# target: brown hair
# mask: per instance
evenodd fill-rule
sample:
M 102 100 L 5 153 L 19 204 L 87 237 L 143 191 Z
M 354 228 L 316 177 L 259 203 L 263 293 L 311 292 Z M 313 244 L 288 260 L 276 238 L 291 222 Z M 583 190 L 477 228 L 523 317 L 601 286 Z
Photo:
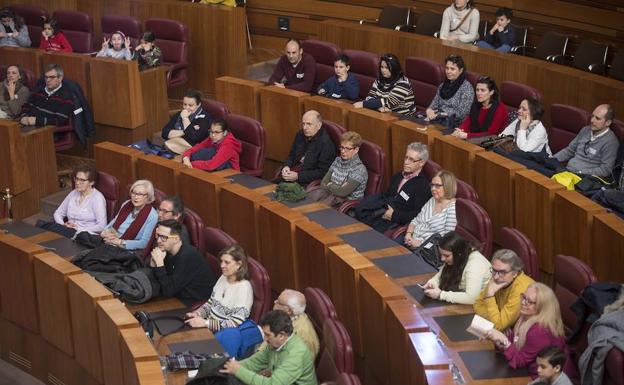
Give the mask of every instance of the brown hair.
M 87 163 L 83 163 L 85 164 L 80 164 L 74 167 L 74 168 L 71 175 L 73 180 L 76 177 L 77 173 L 82 172 L 87 174 L 87 179 L 91 182 L 95 182 L 97 177 L 98 172 L 94 165 Z
M 341 140 L 340 138 L 341 143 L 349 142 L 350 143 L 355 147 L 360 147 L 362 143 L 362 138 L 360 134 L 356 132 L 352 131 L 347 131 L 341 135 Z
M 249 278 L 248 273 L 248 257 L 244 249 L 238 244 L 228 246 L 223 249 L 219 252 L 217 257 L 219 261 L 221 261 L 221 257 L 226 254 L 231 256 L 234 261 L 242 263 L 240 267 L 236 274 L 236 280 L 239 281 Z

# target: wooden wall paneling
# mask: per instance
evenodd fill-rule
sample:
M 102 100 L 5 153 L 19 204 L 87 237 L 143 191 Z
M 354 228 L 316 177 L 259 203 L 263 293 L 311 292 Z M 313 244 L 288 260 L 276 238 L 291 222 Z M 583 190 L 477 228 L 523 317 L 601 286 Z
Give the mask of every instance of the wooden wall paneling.
M 146 120 L 145 129 L 146 137 L 151 138 L 151 134 L 155 132 L 160 132 L 170 119 L 169 115 L 168 92 L 166 80 L 167 68 L 161 66 L 140 72 L 140 80 L 142 91 L 144 98 L 144 108 Z
M 39 335 L 21 327 L 7 319 L 0 318 L 0 333 L 2 336 L 2 346 L 3 360 L 24 372 L 43 381 L 46 377 L 47 357 L 41 353 L 41 339 Z
M 299 222 L 308 220 L 302 214 L 291 209 L 276 201 L 268 201 L 260 204 L 258 214 L 259 238 L 259 260 L 267 270 L 271 279 L 272 290 L 278 293 L 287 288 L 298 288 L 298 248 L 296 248 L 295 225 Z
M 500 243 L 500 229 L 503 227 L 514 227 L 514 207 L 513 203 L 515 199 L 514 181 L 516 172 L 527 169 L 522 165 L 493 152 L 486 151 L 476 152 L 474 163 L 474 186 L 479 196 L 479 202 L 489 215 L 491 219 L 494 232 L 494 241 Z
M 226 104 L 232 113 L 234 113 L 250 117 L 261 122 L 260 107 L 260 101 L 259 90 L 266 85 L 261 82 L 244 79 L 228 76 L 225 76 L 215 79 L 216 95 L 216 99 Z
M 20 164 L 27 164 L 26 148 L 26 144 L 21 133 L 21 125 L 17 122 L 6 119 L 0 119 L 0 143 L 2 143 L 2 148 L 0 151 L 0 164 L 2 168 L 0 175 L 0 189 L 10 188 L 12 195 L 19 194 L 31 188 L 31 180 L 29 168 L 19 168 L 13 166 Z
M 553 225 L 554 230 L 553 235 L 553 255 L 562 254 L 573 256 L 588 264 L 590 263 L 590 253 L 593 216 L 601 213 L 605 213 L 606 209 L 588 198 L 575 191 L 564 190 L 556 192 L 553 204 L 553 216 L 554 220 Z
M 190 208 L 198 214 L 202 219 L 205 226 L 221 228 L 220 217 L 219 192 L 222 185 L 231 184 L 230 180 L 199 169 L 186 168 L 181 170 L 178 175 L 178 191 L 180 196 L 186 207 Z
M 364 350 L 364 357 L 366 365 L 366 379 L 370 378 L 374 383 L 383 384 L 389 384 L 388 361 L 394 357 L 387 356 L 388 344 L 386 332 L 384 327 L 388 301 L 398 299 L 405 299 L 405 291 L 383 272 L 376 268 L 360 272 L 359 289 L 359 306 L 363 316 L 361 320 L 362 328 L 362 334 L 367 337 L 363 338 Z
M 33 255 L 47 251 L 44 248 L 11 234 L 2 234 L 0 238 L 0 254 L 2 258 L 2 269 L 0 269 L 0 291 L 2 298 L 2 316 L 6 319 L 25 329 L 34 333 L 39 333 L 40 329 L 39 322 L 39 314 L 37 304 L 34 269 L 33 264 Z
M 113 295 L 108 289 L 103 286 L 92 277 L 86 274 L 73 275 L 68 277 L 68 281 L 70 305 L 75 357 L 77 362 L 101 384 L 103 381 L 103 360 L 100 343 L 99 325 L 96 312 L 97 302 L 103 300 L 112 299 Z M 89 344 L 84 342 L 89 340 Z
M 323 118 L 325 120 L 333 122 L 345 128 L 348 126 L 348 117 L 349 111 L 353 109 L 352 103 L 348 101 L 336 100 L 317 95 L 309 98 L 304 101 L 304 111 L 315 110 L 319 112 Z
M 46 372 L 42 379 L 43 383 L 54 384 L 77 385 L 102 385 L 95 379 L 76 361 L 74 357 L 67 354 L 41 339 L 44 346 L 38 351 L 38 355 L 45 356 L 46 366 Z
M 332 293 L 331 279 L 332 271 L 330 268 L 328 254 L 331 247 L 345 242 L 330 230 L 324 228 L 316 222 L 308 221 L 297 222 L 295 231 L 296 235 L 297 274 L 298 280 L 297 284 L 298 290 L 302 291 L 307 287 L 315 287 L 320 288 L 326 293 Z
M 330 276 L 332 291 L 328 294 L 331 298 L 340 319 L 347 329 L 352 340 L 354 352 L 358 357 L 364 357 L 364 352 L 363 341 L 364 337 L 361 326 L 361 315 L 364 315 L 360 308 L 360 291 L 359 287 L 360 273 L 367 269 L 372 269 L 374 266 L 372 262 L 360 254 L 350 245 L 344 244 L 330 247 L 328 253 L 328 262 L 331 272 Z
M 53 253 L 48 252 L 34 256 L 34 270 L 36 282 L 38 307 L 39 313 L 44 315 L 40 321 L 41 336 L 52 345 L 70 356 L 74 354 L 72 334 L 72 327 L 70 315 L 68 286 L 67 285 L 68 277 L 77 274 L 82 274 L 82 270 L 68 261 Z
M 287 157 L 292 143 L 296 133 L 301 127 L 301 121 L 304 110 L 303 102 L 310 95 L 303 92 L 272 86 L 268 86 L 260 89 L 260 100 L 262 123 L 266 132 L 266 157 L 271 160 L 284 161 Z
M 0 65 L 17 65 L 25 69 L 32 71 L 36 78 L 41 74 L 41 66 L 40 57 L 44 54 L 43 51 L 36 49 L 25 49 L 13 47 L 0 47 Z M 7 5 L 13 4 L 15 2 L 9 2 Z
M 516 173 L 514 182 L 515 192 L 514 209 L 515 227 L 529 238 L 533 243 L 538 253 L 540 269 L 552 274 L 554 270 L 553 259 L 554 209 L 553 203 L 556 193 L 565 189 L 565 187 L 551 179 L 533 170 L 523 170 Z
M 136 149 L 110 142 L 102 142 L 94 145 L 94 153 L 97 169 L 114 176 L 119 180 L 119 195 L 122 202 L 126 196 L 128 196 L 127 186 L 137 180 L 136 165 L 137 157 L 142 156 L 142 152 Z
M 78 83 L 82 89 L 85 96 L 90 105 L 93 105 L 93 101 L 91 93 L 90 72 L 89 64 L 91 57 L 87 55 L 74 53 L 53 52 L 40 55 L 42 74 L 45 72 L 46 68 L 49 64 L 58 64 L 63 68 L 64 78 L 72 80 Z
M 165 384 L 165 382 L 158 355 L 153 345 L 144 332 L 141 327 L 133 327 L 120 330 L 122 342 L 122 357 L 124 380 L 124 385 L 150 385 Z
M 624 266 L 621 262 L 621 258 L 624 254 L 624 221 L 613 213 L 601 213 L 593 216 L 593 221 L 591 231 L 590 257 L 589 261 L 591 266 L 599 281 L 624 282 Z
M 187 168 L 186 166 L 179 162 L 154 155 L 141 154 L 136 159 L 137 178 L 150 180 L 155 185 L 153 186 L 168 195 L 178 195 L 178 190 L 177 177 L 179 172 Z
M 448 135 L 435 137 L 434 148 L 430 157 L 444 169 L 452 171 L 456 177 L 474 186 L 474 161 L 477 153 L 484 151 L 483 148 L 458 138 Z
M 389 155 L 386 161 L 391 162 L 393 172 L 397 172 L 403 169 L 404 159 L 407 145 L 414 142 L 419 142 L 428 146 L 429 152 L 429 157 L 431 158 L 434 146 L 433 146 L 435 138 L 441 135 L 440 131 L 434 128 L 427 128 L 417 123 L 405 120 L 398 120 L 391 123 L 391 138 L 392 142 L 391 149 L 391 159 Z
M 294 2 L 282 2 L 278 0 L 249 0 L 247 4 L 250 13 L 259 10 L 297 14 L 321 16 L 325 18 L 334 17 L 339 17 L 352 20 L 369 19 L 373 19 L 378 16 L 379 10 L 355 5 L 343 4 L 337 1 L 331 1 L 313 0 Z

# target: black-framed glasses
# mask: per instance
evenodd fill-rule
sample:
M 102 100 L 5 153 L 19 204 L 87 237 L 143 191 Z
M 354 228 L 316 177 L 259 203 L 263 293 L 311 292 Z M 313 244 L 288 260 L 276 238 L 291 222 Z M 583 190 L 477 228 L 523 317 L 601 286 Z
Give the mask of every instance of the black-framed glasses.
M 172 210 L 159 209 L 161 208 L 157 209 L 157 212 L 160 214 L 174 213 L 174 211 Z
M 129 193 L 133 196 L 145 197 L 149 194 L 147 193 L 138 193 L 133 191 Z
M 46 80 L 51 79 L 55 79 L 59 77 L 58 75 L 52 75 L 50 76 L 44 75 L 44 77 Z
M 408 163 L 414 163 L 419 162 L 423 159 L 415 159 L 411 157 L 407 156 L 405 156 L 404 159 L 405 162 Z
M 357 148 L 358 147 L 354 147 L 342 146 L 342 145 L 338 148 L 342 151 L 343 150 L 347 151 L 351 151 Z
M 161 234 L 155 233 L 155 238 L 158 240 L 164 241 L 163 242 L 168 240 L 170 236 Z
M 213 130 L 209 131 L 209 134 L 212 135 L 217 135 L 222 133 L 225 131 L 214 131 Z
M 73 178 L 76 183 L 84 183 L 89 181 L 89 180 L 84 178 L 80 178 L 76 176 L 76 177 Z
M 490 268 L 490 273 L 491 271 L 492 276 L 497 276 L 495 275 L 503 276 L 508 275 L 506 274 L 510 273 L 510 270 L 497 270 L 493 268 Z
M 443 184 L 431 183 L 429 184 L 430 188 L 443 188 Z

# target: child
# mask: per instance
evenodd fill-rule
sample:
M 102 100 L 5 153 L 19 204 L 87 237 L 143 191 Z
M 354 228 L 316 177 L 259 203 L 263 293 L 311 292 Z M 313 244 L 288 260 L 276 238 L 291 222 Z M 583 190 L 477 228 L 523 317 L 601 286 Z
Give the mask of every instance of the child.
M 46 51 L 63 52 L 73 52 L 73 48 L 58 25 L 58 22 L 54 19 L 46 19 L 43 23 L 42 37 L 40 41 L 40 48 Z
M 343 99 L 357 100 L 359 93 L 359 82 L 356 76 L 350 73 L 349 56 L 342 54 L 335 59 L 334 64 L 335 75 L 329 78 L 318 87 L 317 93 L 324 96 L 337 99 L 345 98 Z
M 536 358 L 538 378 L 529 384 L 527 385 L 572 385 L 572 383 L 568 376 L 562 371 L 566 358 L 564 351 L 555 346 L 548 346 L 539 352 Z
M 510 51 L 512 47 L 516 45 L 516 40 L 515 31 L 511 24 L 511 19 L 513 15 L 513 11 L 509 8 L 503 7 L 496 10 L 496 22 L 484 37 L 476 44 L 480 47 L 494 49 L 500 52 L 505 53 Z
M 131 43 L 129 37 L 126 37 L 121 31 L 117 31 L 112 34 L 110 38 L 108 39 L 104 37 L 102 46 L 101 50 L 97 53 L 96 57 L 109 57 L 117 59 L 132 60 L 132 54 L 130 50 Z
M 162 64 L 162 53 L 159 47 L 154 44 L 155 38 L 156 40 L 154 33 L 150 31 L 145 31 L 139 45 L 136 47 L 133 59 L 138 61 L 139 69 L 142 71 Z

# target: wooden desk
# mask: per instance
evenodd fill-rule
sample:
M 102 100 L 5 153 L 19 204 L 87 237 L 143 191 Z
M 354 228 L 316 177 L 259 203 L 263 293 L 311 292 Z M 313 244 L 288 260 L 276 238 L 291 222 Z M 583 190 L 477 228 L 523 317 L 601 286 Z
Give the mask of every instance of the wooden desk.
M 303 102 L 310 96 L 308 93 L 272 86 L 268 86 L 260 89 L 260 100 L 262 123 L 266 131 L 266 158 L 277 161 L 283 161 L 287 158 L 291 145 L 296 133 L 301 127 L 301 121 L 304 110 Z
M 222 186 L 232 183 L 227 179 L 219 176 L 212 173 L 197 169 L 185 168 L 180 170 L 177 180 L 178 190 L 180 196 L 186 207 L 190 208 L 198 214 L 202 219 L 205 226 L 218 228 L 221 226 L 220 217 L 219 193 Z
M 119 180 L 119 196 L 124 197 L 128 195 L 127 186 L 137 180 L 136 165 L 136 159 L 144 154 L 136 149 L 110 142 L 102 142 L 94 145 L 94 153 L 97 169 L 114 176 Z
M 43 50 L 35 49 L 28 49 L 13 47 L 0 47 L 0 64 L 5 65 L 17 65 L 25 69 L 32 71 L 36 79 L 41 73 L 41 67 L 40 56 L 44 54 Z
M 475 157 L 478 152 L 484 151 L 484 149 L 466 141 L 449 135 L 440 135 L 435 138 L 433 150 L 431 154 L 431 158 L 445 169 L 451 171 L 460 179 L 474 186 L 474 163 Z
M 391 124 L 399 119 L 389 113 L 382 113 L 365 108 L 349 110 L 348 117 L 348 129 L 359 133 L 363 139 L 368 140 L 380 146 L 386 155 L 385 168 L 385 173 L 383 187 L 387 187 L 392 173 L 392 166 L 391 161 L 392 159 Z
M 158 354 L 143 330 L 139 327 L 132 327 L 120 330 L 122 342 L 121 351 L 124 385 L 161 384 L 165 381 L 162 372 Z
M 316 110 L 322 115 L 323 119 L 333 122 L 345 128 L 348 126 L 348 115 L 350 110 L 354 109 L 352 102 L 344 100 L 336 100 L 316 95 L 304 100 L 304 111 L 312 110 Z
M 408 350 L 406 358 L 408 361 L 408 371 L 407 371 L 409 382 L 403 382 L 415 385 L 426 383 L 429 384 L 435 383 L 440 384 L 451 384 L 454 382 L 429 382 L 429 377 L 426 372 L 433 371 L 440 371 L 448 368 L 449 364 L 449 358 L 437 341 L 436 335 L 431 332 L 426 331 L 422 332 L 408 333 Z
M 593 218 L 594 215 L 606 212 L 606 209 L 575 191 L 562 190 L 556 193 L 553 204 L 553 255 L 561 254 L 574 256 L 586 263 L 590 264 L 590 252 Z
M 261 82 L 227 76 L 223 76 L 215 79 L 216 95 L 216 99 L 226 104 L 230 110 L 230 112 L 250 117 L 261 122 L 260 105 L 260 101 L 259 90 L 266 85 Z
M 599 281 L 605 281 L 624 282 L 624 264 L 618 262 L 614 263 L 620 256 L 624 255 L 624 220 L 611 213 L 600 213 L 594 215 L 591 229 L 590 264 Z
M 431 154 L 435 138 L 442 135 L 440 131 L 432 127 L 424 126 L 412 121 L 404 120 L 398 120 L 391 123 L 391 138 L 392 142 L 391 146 L 392 152 L 386 155 L 391 158 L 386 160 L 391 162 L 393 172 L 403 169 L 404 158 L 407 145 L 414 142 L 419 142 L 427 145 Z
M 136 159 L 137 178 L 150 180 L 155 185 L 153 186 L 168 195 L 178 195 L 178 188 L 177 177 L 181 171 L 188 168 L 182 164 L 178 162 L 154 155 L 140 154 Z
M 522 165 L 493 152 L 482 151 L 475 154 L 474 163 L 474 186 L 479 196 L 479 203 L 487 212 L 491 218 L 494 231 L 494 242 L 500 242 L 500 229 L 503 227 L 514 227 L 514 208 L 513 204 L 515 197 L 514 182 L 516 173 L 526 168 Z

